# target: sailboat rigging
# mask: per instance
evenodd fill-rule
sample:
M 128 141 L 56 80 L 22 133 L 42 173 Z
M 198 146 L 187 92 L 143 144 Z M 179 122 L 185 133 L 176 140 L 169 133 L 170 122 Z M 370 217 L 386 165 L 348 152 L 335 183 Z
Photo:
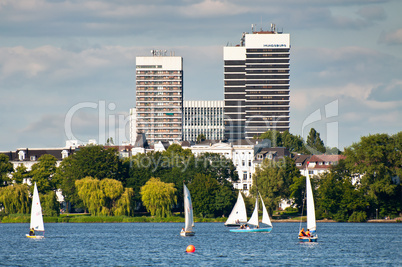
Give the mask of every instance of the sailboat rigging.
M 247 216 L 246 207 L 241 192 L 239 191 L 238 197 L 236 203 L 233 208 L 227 220 L 224 225 L 230 227 L 238 227 L 242 224 L 245 224 L 247 221 Z
M 247 225 L 242 225 L 240 228 L 236 229 L 232 229 L 229 231 L 234 232 L 271 232 L 271 231 L 273 227 L 271 222 L 266 208 L 263 200 L 260 194 L 258 193 L 259 196 L 261 200 L 263 213 L 262 222 L 265 226 L 264 228 L 260 228 L 260 226 L 258 216 L 259 207 L 258 206 L 258 196 L 256 199 L 255 207 L 252 215 L 247 223 Z
M 183 236 L 193 236 L 196 234 L 193 230 L 194 224 L 193 213 L 193 209 L 190 192 L 186 186 L 187 185 L 183 184 L 184 196 L 184 203 L 185 223 L 185 227 L 181 229 L 180 235 Z
M 308 171 L 306 166 L 306 173 L 307 171 L 306 180 L 306 195 L 307 217 L 307 230 L 308 230 L 310 234 L 306 236 L 304 236 L 301 231 L 298 237 L 300 241 L 305 242 L 317 242 L 318 238 L 317 234 L 316 233 L 316 225 L 315 210 L 314 201 L 311 184 Z
M 30 233 L 25 235 L 29 238 L 39 239 L 44 238 L 44 226 L 43 219 L 42 210 L 41 206 L 38 192 L 36 182 L 34 185 L 34 191 L 32 201 L 31 213 L 30 226 Z M 35 232 L 42 232 L 43 234 L 41 235 L 36 235 Z

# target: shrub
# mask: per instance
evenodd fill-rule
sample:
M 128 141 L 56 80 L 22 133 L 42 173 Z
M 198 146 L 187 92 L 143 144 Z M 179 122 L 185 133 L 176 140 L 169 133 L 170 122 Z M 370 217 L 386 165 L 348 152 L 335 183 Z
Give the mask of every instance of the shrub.
M 361 211 L 354 211 L 350 217 L 349 216 L 348 222 L 365 222 L 367 219 L 367 214 L 365 212 Z

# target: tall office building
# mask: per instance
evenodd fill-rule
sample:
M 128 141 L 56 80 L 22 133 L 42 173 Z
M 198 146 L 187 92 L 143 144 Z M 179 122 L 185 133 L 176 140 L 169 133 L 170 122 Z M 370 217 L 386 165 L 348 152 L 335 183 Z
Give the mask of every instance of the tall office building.
M 184 101 L 184 108 L 183 135 L 183 140 L 187 141 L 191 141 L 195 142 L 200 134 L 203 134 L 207 140 L 220 140 L 224 139 L 223 109 L 223 101 Z
M 232 47 L 230 46 L 224 47 L 224 93 L 225 137 L 230 141 L 240 139 L 249 139 L 260 135 L 269 130 L 276 130 L 281 132 L 289 130 L 289 115 L 290 107 L 289 98 L 290 94 L 289 81 L 290 35 L 275 31 L 275 25 L 271 25 L 270 31 L 254 31 L 254 28 L 251 33 L 243 33 L 240 44 Z
M 136 57 L 136 118 L 137 132 L 141 133 L 145 133 L 147 140 L 150 144 L 160 141 L 178 141 L 182 140 L 182 121 L 183 99 L 183 62 L 182 57 L 166 55 L 166 51 L 151 50 L 153 56 L 147 57 Z

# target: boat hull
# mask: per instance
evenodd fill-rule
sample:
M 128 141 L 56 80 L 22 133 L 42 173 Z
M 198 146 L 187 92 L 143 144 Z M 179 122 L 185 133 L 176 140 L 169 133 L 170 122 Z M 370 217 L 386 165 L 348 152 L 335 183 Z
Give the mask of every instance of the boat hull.
M 316 242 L 318 241 L 318 237 L 309 237 L 311 238 L 307 237 L 299 237 L 299 241 L 302 242 Z
M 195 234 L 195 232 L 191 231 L 181 231 L 180 234 L 182 236 L 194 236 Z
M 239 227 L 242 225 L 240 224 L 225 224 L 226 227 Z
M 243 233 L 250 232 L 271 232 L 272 228 L 257 228 L 253 229 L 231 229 L 228 231 L 233 232 Z
M 28 234 L 26 234 L 27 239 L 28 238 L 35 239 L 42 239 L 45 237 L 40 235 L 31 236 Z

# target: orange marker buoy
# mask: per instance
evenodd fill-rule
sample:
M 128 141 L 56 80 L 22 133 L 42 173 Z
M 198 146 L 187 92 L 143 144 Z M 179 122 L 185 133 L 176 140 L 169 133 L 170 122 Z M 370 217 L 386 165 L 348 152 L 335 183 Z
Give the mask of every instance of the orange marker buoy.
M 186 249 L 187 254 L 188 253 L 192 253 L 195 252 L 195 247 L 193 245 L 189 245 Z

